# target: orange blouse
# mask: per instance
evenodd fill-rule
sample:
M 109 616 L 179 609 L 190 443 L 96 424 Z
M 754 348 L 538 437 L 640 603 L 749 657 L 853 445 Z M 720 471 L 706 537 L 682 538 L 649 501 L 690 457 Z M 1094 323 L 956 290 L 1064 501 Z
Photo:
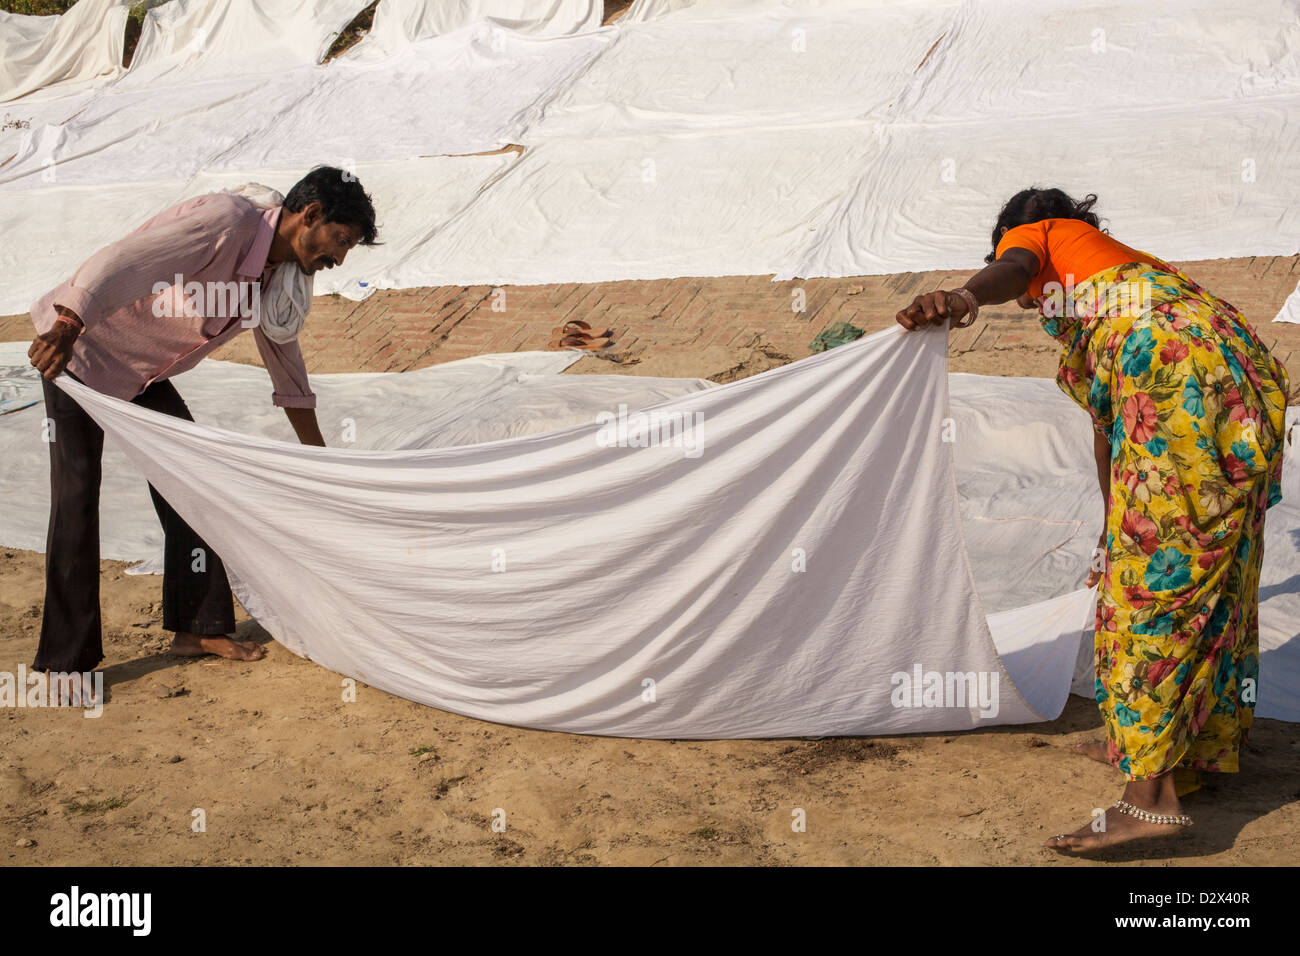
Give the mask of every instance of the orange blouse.
M 1162 268 L 1169 268 L 1163 261 L 1121 243 L 1082 220 L 1055 218 L 1017 226 L 1007 231 L 997 245 L 996 254 L 999 258 L 1006 248 L 1022 248 L 1034 253 L 1040 264 L 1039 272 L 1030 283 L 1028 293 L 1035 299 L 1043 295 L 1043 287 L 1050 283 L 1078 285 L 1105 269 L 1131 262 L 1149 263 Z

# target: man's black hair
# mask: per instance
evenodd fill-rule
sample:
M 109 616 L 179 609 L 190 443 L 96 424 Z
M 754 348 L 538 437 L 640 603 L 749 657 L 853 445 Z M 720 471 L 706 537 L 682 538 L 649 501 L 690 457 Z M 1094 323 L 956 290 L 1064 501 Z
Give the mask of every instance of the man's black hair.
M 371 199 L 355 176 L 335 167 L 318 165 L 293 186 L 285 198 L 284 208 L 292 212 L 300 212 L 311 202 L 320 202 L 323 213 L 323 221 L 357 226 L 362 234 L 359 244 L 369 246 L 376 245 L 375 211 Z

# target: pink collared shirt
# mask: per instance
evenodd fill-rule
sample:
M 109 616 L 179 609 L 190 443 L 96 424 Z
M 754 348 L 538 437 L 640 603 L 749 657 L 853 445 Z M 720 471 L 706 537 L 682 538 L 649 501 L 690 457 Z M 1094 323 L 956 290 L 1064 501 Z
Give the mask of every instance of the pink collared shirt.
M 129 401 L 151 384 L 193 368 L 202 358 L 250 326 L 273 386 L 272 403 L 283 407 L 314 408 L 316 404 L 297 339 L 285 344 L 273 343 L 248 316 L 252 299 L 272 270 L 267 259 L 282 206 L 263 211 L 243 197 L 215 192 L 195 197 L 160 213 L 128 235 L 95 253 L 67 280 L 35 302 L 29 311 L 39 335 L 51 330 L 57 318 L 56 305 L 73 310 L 85 325 L 66 368 L 85 384 L 105 394 Z

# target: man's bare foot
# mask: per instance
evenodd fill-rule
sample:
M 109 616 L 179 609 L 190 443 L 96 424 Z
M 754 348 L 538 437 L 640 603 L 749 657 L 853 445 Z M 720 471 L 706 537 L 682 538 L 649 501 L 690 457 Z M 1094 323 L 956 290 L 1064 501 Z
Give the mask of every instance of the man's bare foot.
M 1108 756 L 1107 740 L 1078 742 L 1071 747 L 1072 752 L 1111 766 L 1114 766 Z
M 262 659 L 265 655 L 264 649 L 255 643 L 235 640 L 225 637 L 210 637 L 181 632 L 176 632 L 170 650 L 174 656 L 202 656 L 210 654 L 233 660 L 255 661 Z
M 1182 835 L 1190 823 L 1154 822 L 1123 812 L 1117 807 L 1112 807 L 1088 824 L 1071 834 L 1055 836 L 1044 842 L 1045 847 L 1077 855 L 1140 840 L 1155 840 Z M 1181 817 L 1181 806 L 1175 791 L 1172 773 L 1154 780 L 1131 781 L 1126 788 L 1122 800 L 1131 806 L 1148 813 L 1169 817 Z

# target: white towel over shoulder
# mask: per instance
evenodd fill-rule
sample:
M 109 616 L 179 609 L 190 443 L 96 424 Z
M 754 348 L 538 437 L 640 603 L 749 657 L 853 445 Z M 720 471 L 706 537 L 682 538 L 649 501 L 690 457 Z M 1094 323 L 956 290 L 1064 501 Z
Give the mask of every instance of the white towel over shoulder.
M 260 298 L 259 323 L 265 335 L 273 341 L 282 344 L 295 340 L 304 324 L 313 296 L 313 277 L 303 272 L 297 262 L 287 261 L 280 264 L 262 288 Z M 255 183 L 249 183 L 242 186 L 222 191 L 249 199 L 255 205 L 263 209 L 283 205 L 284 196 L 274 189 Z

